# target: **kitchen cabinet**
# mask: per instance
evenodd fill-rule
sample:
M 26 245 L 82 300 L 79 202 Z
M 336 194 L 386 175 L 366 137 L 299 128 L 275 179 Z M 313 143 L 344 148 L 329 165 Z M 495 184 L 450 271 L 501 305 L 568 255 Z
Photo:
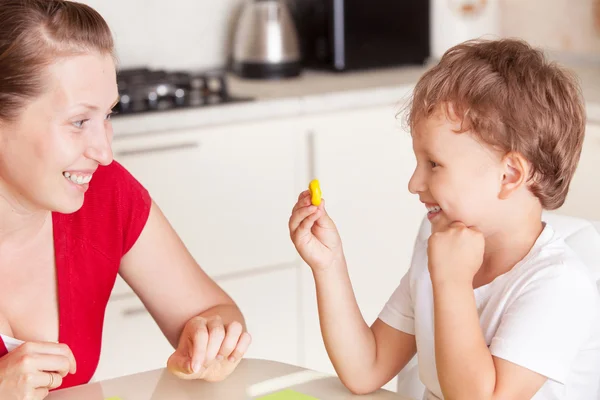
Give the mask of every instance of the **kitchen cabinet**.
M 426 211 L 416 196 L 408 192 L 408 182 L 416 165 L 410 135 L 395 117 L 396 111 L 393 107 L 374 107 L 335 113 L 312 117 L 308 123 L 312 130 L 313 141 L 314 177 L 319 179 L 328 212 L 335 222 L 341 235 L 348 264 L 349 272 L 359 307 L 368 324 L 372 323 L 408 269 L 414 242 L 421 221 Z M 304 343 L 302 365 L 309 368 L 329 372 L 334 372 L 324 347 L 320 332 L 313 276 L 307 265 L 302 271 L 302 318 Z M 387 387 L 394 388 L 392 381 Z
M 596 123 L 589 123 L 586 127 L 586 135 L 579 164 L 573 178 L 567 198 L 564 205 L 557 212 L 579 217 L 600 221 L 600 172 L 599 165 L 597 160 L 600 155 L 600 124 Z
M 295 365 L 299 364 L 300 350 L 299 344 L 300 336 L 300 325 L 298 315 L 300 293 L 298 282 L 298 262 L 282 268 L 264 273 L 258 273 L 243 277 L 218 281 L 221 286 L 237 303 L 245 317 L 248 330 L 252 337 L 252 343 L 247 353 L 247 357 L 265 359 L 278 361 Z
M 102 380 L 164 367 L 168 358 L 174 350 L 140 300 L 135 295 L 126 298 L 110 301 L 106 310 L 100 361 L 93 378 L 94 381 Z
M 286 222 L 297 196 L 294 177 L 297 170 L 302 168 L 302 139 L 293 121 L 283 120 L 176 132 L 160 132 L 152 135 L 116 138 L 113 147 L 115 159 L 122 163 L 149 191 L 198 263 L 213 277 L 226 276 L 253 269 L 285 264 L 296 261 L 296 253 L 289 239 Z M 120 282 L 118 288 L 124 287 Z
M 248 357 L 273 360 L 298 365 L 300 332 L 297 312 L 299 304 L 298 281 L 298 269 L 296 263 L 278 269 L 217 281 L 220 285 L 238 304 L 245 316 L 253 341 L 247 353 Z M 141 302 L 136 296 L 131 295 L 126 298 L 113 300 L 109 303 L 106 314 L 101 359 L 93 380 L 97 381 L 164 367 L 173 349 Z

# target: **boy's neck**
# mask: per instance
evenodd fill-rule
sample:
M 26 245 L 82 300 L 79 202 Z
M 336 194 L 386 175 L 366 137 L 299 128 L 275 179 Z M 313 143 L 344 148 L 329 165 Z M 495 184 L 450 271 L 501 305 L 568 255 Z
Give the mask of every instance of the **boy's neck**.
M 473 284 L 474 288 L 484 285 L 492 281 L 497 277 L 509 271 L 524 258 L 531 250 L 543 230 L 544 226 L 538 213 L 533 213 L 523 219 L 513 221 L 514 226 L 508 226 L 492 235 L 486 238 L 485 250 L 483 263 L 480 269 L 475 276 Z

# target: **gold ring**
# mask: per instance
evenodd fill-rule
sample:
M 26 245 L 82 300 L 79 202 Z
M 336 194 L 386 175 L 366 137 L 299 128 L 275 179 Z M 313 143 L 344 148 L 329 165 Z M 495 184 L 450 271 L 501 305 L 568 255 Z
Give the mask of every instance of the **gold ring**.
M 49 388 L 52 387 L 54 381 L 53 374 L 54 373 L 49 373 L 50 377 L 50 381 L 48 385 Z

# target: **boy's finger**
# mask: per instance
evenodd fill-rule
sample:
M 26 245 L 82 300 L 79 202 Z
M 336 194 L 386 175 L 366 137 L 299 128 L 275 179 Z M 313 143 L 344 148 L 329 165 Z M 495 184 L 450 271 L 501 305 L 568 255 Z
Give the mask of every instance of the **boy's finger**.
M 318 220 L 321 215 L 322 217 L 322 211 L 318 209 L 317 209 L 314 213 L 303 220 L 300 225 L 298 229 L 298 231 L 302 232 L 303 231 L 310 231 L 316 220 L 317 221 Z
M 298 201 L 295 205 L 292 211 L 293 212 L 299 209 L 299 208 L 307 206 L 311 204 L 310 199 L 310 194 L 307 194 L 298 200 Z
M 311 206 L 306 206 L 295 211 L 290 218 L 289 223 L 289 229 L 292 234 L 297 230 L 300 225 L 308 216 L 317 211 L 317 207 L 310 205 Z

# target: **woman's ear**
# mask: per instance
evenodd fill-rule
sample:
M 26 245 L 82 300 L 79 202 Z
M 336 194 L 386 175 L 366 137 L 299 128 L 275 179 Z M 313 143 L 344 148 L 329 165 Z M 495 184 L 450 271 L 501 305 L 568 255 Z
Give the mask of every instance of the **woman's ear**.
M 521 154 L 514 152 L 509 152 L 502 159 L 502 173 L 503 173 L 499 197 L 501 199 L 506 199 L 508 198 L 522 187 L 527 185 L 530 173 L 530 167 L 529 163 Z

